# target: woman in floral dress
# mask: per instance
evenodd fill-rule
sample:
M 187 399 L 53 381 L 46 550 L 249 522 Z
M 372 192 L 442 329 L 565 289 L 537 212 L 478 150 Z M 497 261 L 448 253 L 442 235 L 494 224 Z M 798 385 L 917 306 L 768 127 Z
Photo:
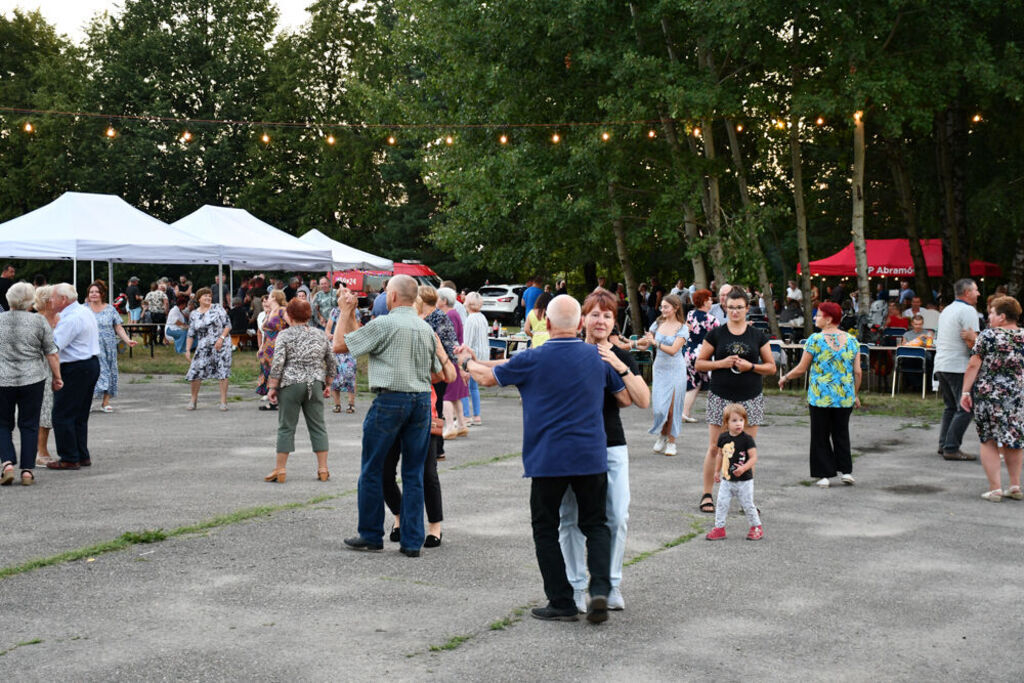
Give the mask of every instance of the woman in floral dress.
M 718 320 L 709 313 L 713 302 L 713 293 L 707 289 L 702 289 L 694 292 L 692 299 L 694 307 L 686 316 L 686 321 L 690 335 L 684 351 L 688 382 L 688 389 L 684 399 L 682 419 L 689 423 L 693 423 L 697 420 L 691 416 L 692 409 L 701 389 L 709 383 L 710 375 L 706 372 L 698 372 L 693 368 L 701 345 L 707 332 L 719 325 Z
M 1024 331 L 1017 326 L 1023 309 L 1014 297 L 1002 296 L 992 300 L 989 305 L 989 327 L 978 335 L 964 378 L 961 406 L 966 412 L 973 409 L 976 428 L 981 442 L 980 451 L 982 465 L 988 479 L 989 490 L 981 497 L 992 502 L 1000 502 L 1004 496 L 1016 500 L 1024 499 L 1021 489 L 1022 451 L 1024 447 Z M 1004 491 L 1001 487 L 1000 454 L 1008 471 L 1010 487 Z
M 222 306 L 212 304 L 212 289 L 203 287 L 196 294 L 199 307 L 190 314 L 185 356 L 188 361 L 194 340 L 196 344 L 195 353 L 185 378 L 191 383 L 191 400 L 187 409 L 195 411 L 201 381 L 205 379 L 218 379 L 220 394 L 219 410 L 226 411 L 227 391 L 232 359 L 230 342 L 224 341 L 230 337 L 230 321 L 226 312 Z
M 276 340 L 279 332 L 288 326 L 287 322 L 284 317 L 284 308 L 286 300 L 283 290 L 275 289 L 268 294 L 269 309 L 262 328 L 262 343 L 257 355 L 260 365 L 261 377 L 255 393 L 267 397 L 268 389 L 269 372 L 272 364 Z M 260 405 L 259 410 L 277 410 L 277 403 L 269 401 Z
M 346 392 L 348 396 L 348 402 L 347 413 L 355 413 L 356 381 L 356 360 L 348 353 L 334 353 L 337 368 L 337 372 L 330 387 L 334 405 L 333 412 L 340 413 L 341 409 L 340 397 L 342 392 Z M 333 334 L 340 316 L 340 309 L 336 305 L 329 313 L 326 331 L 328 338 L 333 340 Z M 358 328 L 358 322 L 353 327 Z
M 107 287 L 103 281 L 98 280 L 90 285 L 87 296 L 87 304 L 94 315 L 98 326 L 100 373 L 94 389 L 94 397 L 102 397 L 101 411 L 107 413 L 113 412 L 110 402 L 111 397 L 116 397 L 118 393 L 118 358 L 117 343 L 119 339 L 133 347 L 138 343 L 129 337 L 123 327 L 121 317 L 113 306 L 105 302 L 107 294 Z

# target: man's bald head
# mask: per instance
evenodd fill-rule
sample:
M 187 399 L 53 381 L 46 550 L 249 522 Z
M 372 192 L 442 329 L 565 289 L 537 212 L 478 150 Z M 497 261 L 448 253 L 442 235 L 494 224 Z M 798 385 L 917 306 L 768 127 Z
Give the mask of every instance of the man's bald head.
M 727 283 L 722 285 L 719 289 L 718 294 L 719 303 L 723 306 L 725 306 L 726 300 L 728 295 L 732 288 L 732 286 Z
M 410 306 L 414 304 L 418 293 L 418 284 L 416 280 L 408 275 L 400 274 L 392 277 L 387 284 L 387 292 L 393 294 L 395 305 L 402 306 Z
M 560 295 L 553 298 L 546 308 L 546 318 L 551 335 L 574 336 L 580 328 L 581 316 L 581 306 L 577 300 L 567 295 Z

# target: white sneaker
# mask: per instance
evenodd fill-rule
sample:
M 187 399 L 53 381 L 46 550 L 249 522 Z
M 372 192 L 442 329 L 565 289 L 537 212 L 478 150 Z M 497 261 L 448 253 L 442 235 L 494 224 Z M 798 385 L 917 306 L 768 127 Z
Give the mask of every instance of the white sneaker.
M 668 442 L 664 450 L 664 456 L 676 456 L 677 452 L 676 442 Z
M 685 414 L 681 416 L 684 422 L 689 423 L 696 423 L 698 419 L 685 415 Z
M 817 486 L 821 488 L 830 488 L 830 482 L 828 478 L 820 478 L 816 483 Z
M 855 485 L 855 480 L 852 474 L 846 473 L 841 473 L 841 480 L 844 485 Z
M 587 598 L 586 591 L 582 589 L 574 589 L 574 601 L 579 613 L 583 614 L 587 614 Z
M 655 443 L 652 449 L 654 453 L 663 453 L 666 447 L 667 439 L 664 435 L 658 435 Z
M 612 586 L 607 601 L 607 608 L 610 610 L 619 611 L 624 609 L 625 605 L 622 595 L 618 587 Z

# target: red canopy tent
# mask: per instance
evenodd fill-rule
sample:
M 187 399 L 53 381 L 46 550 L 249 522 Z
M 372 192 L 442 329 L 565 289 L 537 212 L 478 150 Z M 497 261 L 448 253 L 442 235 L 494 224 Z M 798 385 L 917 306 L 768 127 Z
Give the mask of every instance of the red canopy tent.
M 895 278 L 913 276 L 914 268 L 907 239 L 867 239 L 868 277 L 891 277 Z M 856 276 L 856 264 L 854 246 L 852 242 L 839 252 L 821 260 L 811 261 L 809 265 L 813 276 Z M 943 275 L 942 241 L 938 239 L 920 240 L 929 277 L 938 277 Z M 1002 276 L 1001 268 L 996 264 L 983 261 L 972 261 L 970 265 L 971 274 L 976 277 L 993 276 Z M 801 273 L 801 266 L 797 263 L 797 273 Z

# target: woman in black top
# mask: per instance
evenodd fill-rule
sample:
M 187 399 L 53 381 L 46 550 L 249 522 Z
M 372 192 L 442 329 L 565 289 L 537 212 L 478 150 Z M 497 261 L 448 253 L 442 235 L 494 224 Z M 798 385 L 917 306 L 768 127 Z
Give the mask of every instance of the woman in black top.
M 703 492 L 699 507 L 702 512 L 714 513 L 714 505 L 711 493 L 714 484 L 715 456 L 718 438 L 723 428 L 723 410 L 729 403 L 739 403 L 746 409 L 748 417 L 748 433 L 756 439 L 758 426 L 763 422 L 764 413 L 762 389 L 762 377 L 774 374 L 776 370 L 767 334 L 749 324 L 746 320 L 749 304 L 746 292 L 740 287 L 734 286 L 728 293 L 726 303 L 727 323 L 708 332 L 701 346 L 694 368 L 699 372 L 711 372 L 707 403 L 707 421 L 709 428 L 709 444 L 703 467 Z

